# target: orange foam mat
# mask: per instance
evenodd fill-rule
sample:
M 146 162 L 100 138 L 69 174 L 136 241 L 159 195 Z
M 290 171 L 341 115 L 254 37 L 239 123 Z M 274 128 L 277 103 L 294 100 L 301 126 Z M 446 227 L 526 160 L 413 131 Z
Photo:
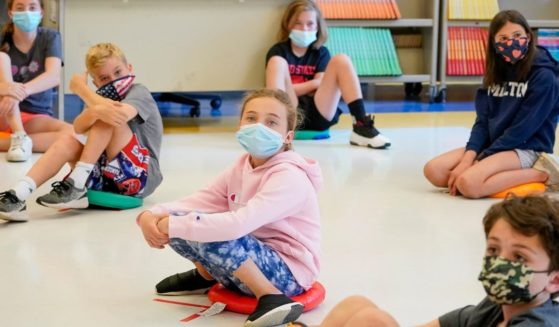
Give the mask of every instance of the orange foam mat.
M 545 193 L 546 188 L 544 183 L 538 183 L 534 182 L 536 183 L 531 183 L 523 184 L 507 189 L 497 193 L 490 196 L 490 198 L 497 198 L 504 199 L 510 194 L 520 197 L 531 195 L 537 195 Z
M 317 3 L 326 19 L 399 19 L 401 16 L 399 9 L 395 0 L 316 0 Z

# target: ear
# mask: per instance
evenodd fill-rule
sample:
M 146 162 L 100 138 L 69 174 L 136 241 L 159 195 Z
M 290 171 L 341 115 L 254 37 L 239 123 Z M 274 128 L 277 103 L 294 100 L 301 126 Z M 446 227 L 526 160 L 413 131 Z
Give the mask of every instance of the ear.
M 291 144 L 293 142 L 294 136 L 294 132 L 295 131 L 291 130 L 286 134 L 286 137 L 284 141 L 285 144 Z
M 133 68 L 132 64 L 128 64 L 128 67 L 130 74 L 133 74 Z
M 550 280 L 546 288 L 547 291 L 552 294 L 555 293 L 559 292 L 559 271 L 552 271 L 550 275 Z

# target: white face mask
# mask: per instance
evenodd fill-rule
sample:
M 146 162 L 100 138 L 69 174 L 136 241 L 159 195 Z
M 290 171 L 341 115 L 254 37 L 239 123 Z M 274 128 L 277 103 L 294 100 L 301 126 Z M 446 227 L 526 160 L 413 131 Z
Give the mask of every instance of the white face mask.
M 293 29 L 290 33 L 289 37 L 293 43 L 299 47 L 304 48 L 308 47 L 309 46 L 314 42 L 317 40 L 317 31 L 305 31 Z

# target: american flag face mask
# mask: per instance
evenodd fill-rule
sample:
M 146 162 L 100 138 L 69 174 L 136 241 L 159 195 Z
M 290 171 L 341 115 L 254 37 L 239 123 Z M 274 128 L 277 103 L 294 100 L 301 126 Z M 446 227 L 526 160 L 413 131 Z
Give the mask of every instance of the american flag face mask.
M 131 87 L 135 78 L 135 75 L 128 75 L 110 82 L 102 86 L 97 89 L 96 93 L 101 96 L 115 101 L 122 101 Z

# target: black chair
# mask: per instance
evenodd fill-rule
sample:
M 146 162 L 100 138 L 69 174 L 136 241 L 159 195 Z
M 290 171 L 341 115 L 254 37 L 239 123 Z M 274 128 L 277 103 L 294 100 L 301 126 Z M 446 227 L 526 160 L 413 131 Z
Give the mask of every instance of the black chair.
M 201 112 L 200 107 L 200 100 L 210 100 L 211 112 L 211 116 L 220 116 L 221 114 L 220 108 L 222 104 L 222 99 L 220 95 L 213 94 L 209 94 L 181 92 L 161 92 L 163 93 L 153 95 L 156 101 L 165 102 L 172 102 L 186 105 L 191 107 L 189 112 L 190 117 L 199 117 Z

